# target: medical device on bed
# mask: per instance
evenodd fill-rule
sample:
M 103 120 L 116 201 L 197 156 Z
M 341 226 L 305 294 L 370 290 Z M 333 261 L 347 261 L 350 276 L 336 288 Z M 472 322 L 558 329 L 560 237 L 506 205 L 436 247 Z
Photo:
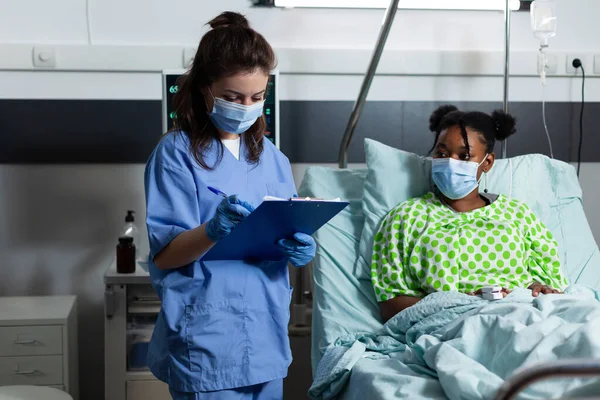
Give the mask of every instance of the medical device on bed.
M 503 299 L 502 288 L 498 286 L 487 286 L 482 288 L 482 298 L 485 300 L 499 300 Z
M 547 49 L 549 46 L 549 39 L 556 35 L 557 26 L 556 5 L 555 0 L 536 0 L 532 3 L 530 12 L 532 29 L 535 36 L 540 42 L 540 46 L 538 58 L 538 63 L 542 86 L 542 115 L 544 127 L 549 142 L 550 156 L 554 158 L 551 138 L 549 132 L 546 119 L 545 94 L 545 89 L 548 64 Z
M 273 71 L 269 77 L 265 101 L 264 114 L 267 126 L 265 136 L 269 140 L 278 148 L 280 147 L 280 114 L 278 86 L 279 84 L 279 72 Z M 185 70 L 166 70 L 162 72 L 162 116 L 163 132 L 166 132 L 173 127 L 173 120 L 175 116 L 175 111 L 172 105 L 173 99 L 178 90 L 178 78 L 185 73 Z

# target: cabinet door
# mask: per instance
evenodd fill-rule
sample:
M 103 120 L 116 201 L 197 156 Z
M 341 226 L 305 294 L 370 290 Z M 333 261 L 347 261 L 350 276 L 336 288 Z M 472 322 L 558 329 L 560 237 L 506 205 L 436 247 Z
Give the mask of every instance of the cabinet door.
M 153 380 L 151 381 L 129 381 L 126 383 L 127 391 L 127 400 L 171 400 L 168 387 L 165 383 L 157 380 Z

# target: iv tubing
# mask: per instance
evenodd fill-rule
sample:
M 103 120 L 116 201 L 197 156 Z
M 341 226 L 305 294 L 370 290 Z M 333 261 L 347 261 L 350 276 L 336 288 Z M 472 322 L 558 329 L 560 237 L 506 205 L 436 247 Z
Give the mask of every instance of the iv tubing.
M 542 91 L 542 112 L 543 122 L 545 130 L 546 135 L 548 140 L 550 152 L 550 156 L 553 160 L 554 159 L 553 148 L 551 137 L 548 128 L 546 118 L 545 96 L 545 86 L 543 86 Z
M 551 137 L 548 128 L 546 117 L 546 103 L 545 99 L 546 77 L 547 59 L 544 45 L 540 48 L 541 62 L 541 71 L 542 93 L 542 113 L 543 123 L 549 146 L 550 153 L 550 157 L 554 160 L 553 147 Z

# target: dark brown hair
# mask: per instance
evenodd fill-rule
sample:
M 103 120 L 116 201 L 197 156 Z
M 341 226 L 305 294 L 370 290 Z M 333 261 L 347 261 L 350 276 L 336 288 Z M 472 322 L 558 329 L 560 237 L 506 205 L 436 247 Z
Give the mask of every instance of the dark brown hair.
M 251 28 L 247 20 L 243 15 L 233 12 L 224 12 L 208 23 L 212 29 L 204 35 L 201 40 L 191 68 L 179 78 L 178 84 L 179 88 L 173 100 L 173 108 L 176 113 L 173 130 L 186 134 L 190 142 L 190 150 L 200 166 L 205 169 L 214 169 L 222 159 L 224 148 L 220 140 L 215 140 L 220 150 L 215 165 L 210 166 L 206 163 L 205 154 L 212 147 L 214 139 L 219 139 L 219 133 L 210 120 L 205 99 L 200 89 L 206 88 L 219 79 L 241 73 L 249 73 L 259 70 L 268 75 L 276 65 L 275 53 L 264 37 Z M 253 164 L 258 163 L 264 144 L 263 140 L 266 124 L 264 115 L 242 135 L 247 149 L 246 159 Z

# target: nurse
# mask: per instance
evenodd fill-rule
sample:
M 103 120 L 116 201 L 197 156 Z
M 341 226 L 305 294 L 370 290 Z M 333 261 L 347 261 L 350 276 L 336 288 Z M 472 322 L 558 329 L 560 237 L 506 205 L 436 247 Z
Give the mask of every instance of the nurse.
M 173 130 L 164 136 L 149 159 L 145 173 L 148 230 L 150 246 L 150 273 L 153 285 L 163 303 L 149 347 L 148 361 L 152 374 L 169 385 L 172 399 L 282 399 L 282 380 L 292 360 L 287 333 L 291 295 L 287 263 L 302 267 L 314 258 L 316 246 L 312 237 L 300 233 L 277 242 L 286 257 L 278 262 L 200 261 L 201 257 L 257 207 L 266 195 L 288 198 L 295 196 L 295 187 L 289 161 L 270 141 L 264 139 L 265 127 L 263 108 L 269 74 L 276 62 L 273 49 L 261 35 L 252 29 L 241 14 L 226 12 L 209 22 L 211 30 L 202 38 L 190 71 L 181 78 L 174 105 L 177 114 Z M 216 188 L 230 196 L 223 197 L 211 192 L 208 187 Z

